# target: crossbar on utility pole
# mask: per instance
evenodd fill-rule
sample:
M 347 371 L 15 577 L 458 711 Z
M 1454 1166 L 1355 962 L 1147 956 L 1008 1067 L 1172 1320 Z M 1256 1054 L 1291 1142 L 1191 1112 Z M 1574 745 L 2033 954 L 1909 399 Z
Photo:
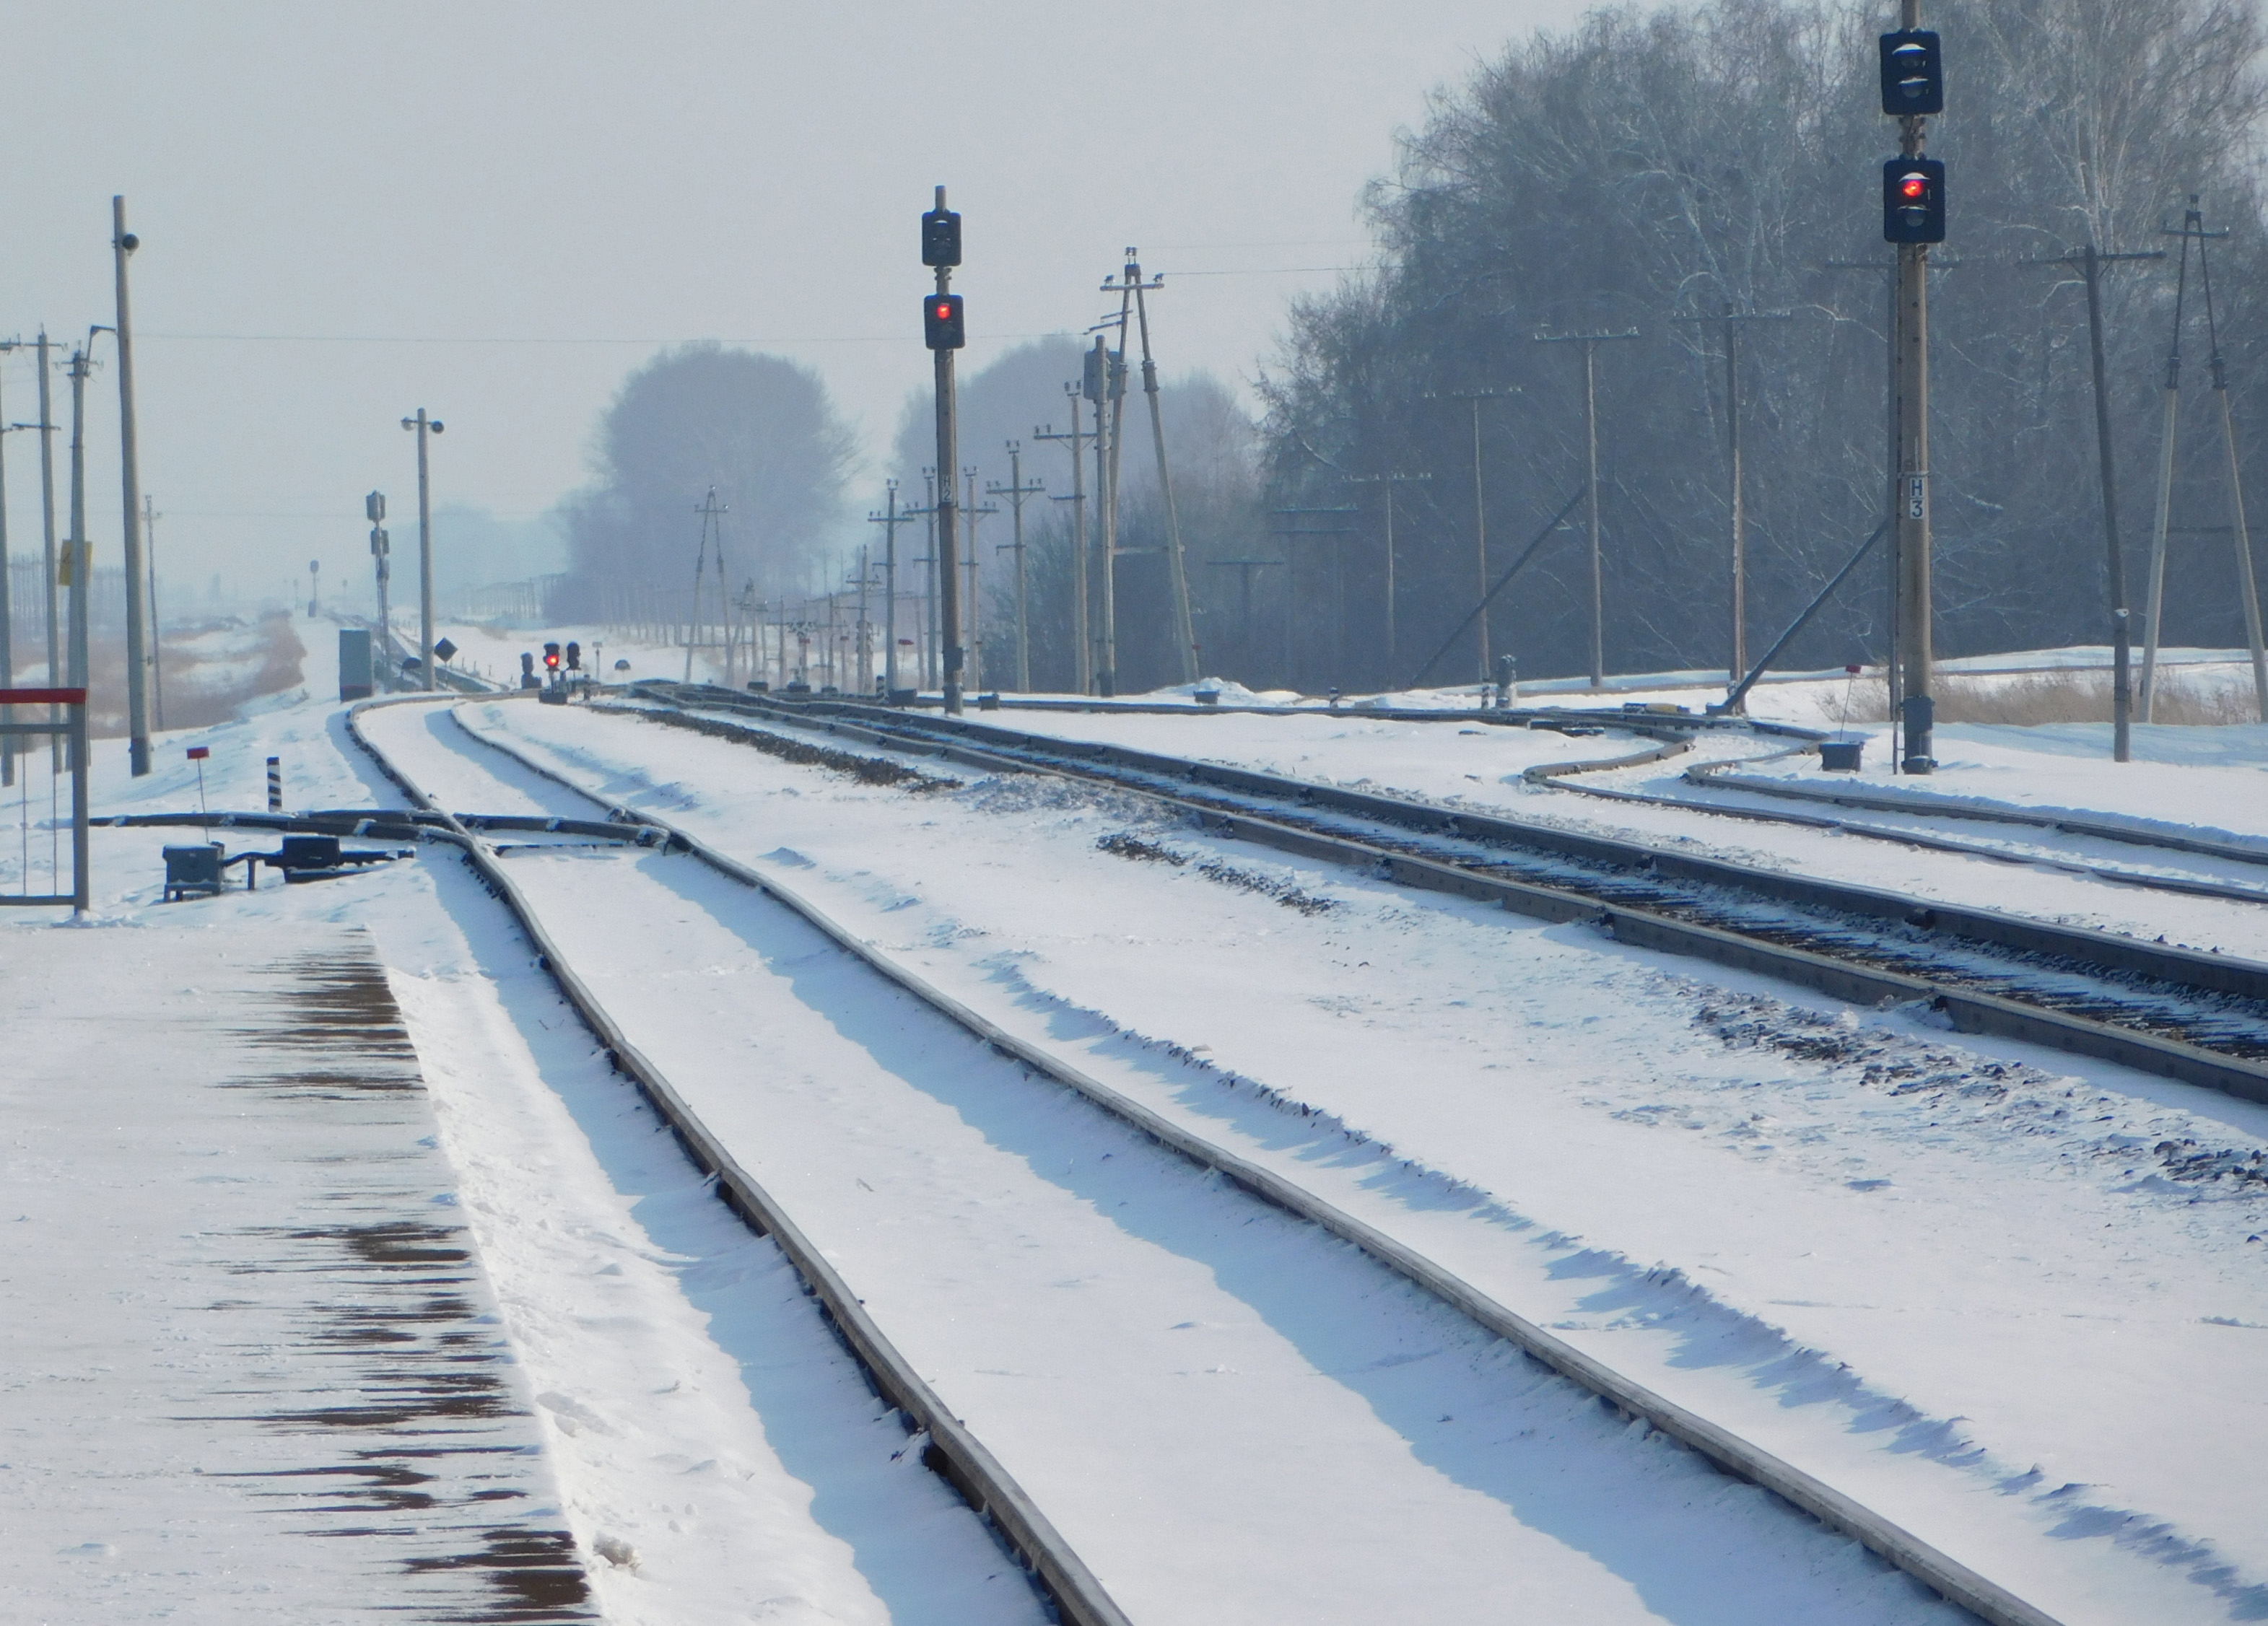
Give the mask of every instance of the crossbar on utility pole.
M 1380 484 L 1383 493 L 1384 516 L 1384 618 L 1386 665 L 1389 673 L 1398 670 L 1398 615 L 1394 494 L 1398 483 L 1431 482 L 1431 472 L 1346 475 L 1348 484 Z
M 2031 260 L 2021 263 L 2080 267 L 2087 298 L 2099 477 L 2113 636 L 2113 688 L 2114 761 L 2124 763 L 2131 761 L 2132 682 L 2132 626 L 2118 519 L 2101 295 L 2101 267 L 2110 262 L 2164 260 L 2165 251 L 2104 252 L 2089 241 L 2080 253 Z
M 1673 324 L 1722 323 L 1724 329 L 1725 386 L 1727 415 L 1728 504 L 1730 528 L 1730 653 L 1728 682 L 1737 687 L 1747 665 L 1744 495 L 1739 387 L 1740 331 L 1745 322 L 1793 320 L 1793 313 L 1786 311 L 1735 311 L 1729 301 L 1719 314 L 1672 316 Z
M 1586 458 L 1586 482 L 1590 592 L 1590 686 L 1594 691 L 1604 688 L 1602 560 L 1598 494 L 1598 443 L 1595 403 L 1595 357 L 1600 343 L 1638 338 L 1639 333 L 1634 329 L 1583 334 L 1535 334 L 1535 342 L 1575 342 L 1583 346 Z
M 1026 556 L 1021 509 L 1027 496 L 1045 492 L 1044 482 L 1036 482 L 1026 486 L 1020 476 L 1020 441 L 1010 439 L 1006 444 L 1012 464 L 1011 482 L 1005 488 L 996 483 L 986 486 L 987 496 L 1009 496 L 1012 512 L 1012 541 L 1006 548 L 995 551 L 1012 551 L 1014 556 L 1014 606 L 1016 634 L 1018 692 L 1031 691 Z
M 1477 592 L 1484 600 L 1491 597 L 1481 432 L 1481 404 L 1484 401 L 1509 397 L 1521 393 L 1517 386 L 1503 388 L 1490 387 L 1467 391 L 1425 391 L 1425 399 L 1462 400 L 1470 403 L 1473 455 L 1473 487 Z M 1484 613 L 1477 622 L 1477 664 L 1480 681 L 1490 681 L 1490 641 L 1487 618 Z

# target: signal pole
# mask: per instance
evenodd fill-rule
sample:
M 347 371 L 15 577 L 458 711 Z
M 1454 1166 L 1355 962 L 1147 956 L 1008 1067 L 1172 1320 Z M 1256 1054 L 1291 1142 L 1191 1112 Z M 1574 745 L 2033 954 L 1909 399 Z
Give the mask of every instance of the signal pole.
M 959 541 L 954 473 L 958 467 L 954 353 L 960 342 L 960 305 L 949 294 L 952 269 L 961 260 L 960 215 L 946 209 L 946 187 L 938 185 L 933 210 L 923 217 L 924 263 L 934 267 L 936 278 L 935 305 L 940 312 L 949 310 L 954 330 L 947 335 L 951 342 L 933 342 L 937 463 L 937 575 L 940 585 L 944 710 L 950 715 L 961 714 L 963 654 L 958 567 Z
M 1027 497 L 1045 491 L 1043 482 L 1025 485 L 1020 479 L 1020 442 L 1012 439 L 1006 443 L 1012 463 L 1011 482 L 1005 487 L 996 484 L 986 487 L 987 496 L 1009 496 L 1012 505 L 1012 541 L 1008 549 L 1014 555 L 1014 596 L 1017 659 L 1017 691 L 1027 692 L 1031 689 L 1026 561 L 1021 510 Z
M 1396 561 L 1394 518 L 1394 488 L 1400 482 L 1430 482 L 1431 473 L 1392 473 L 1347 477 L 1349 483 L 1381 485 L 1383 494 L 1384 506 L 1385 582 L 1385 653 L 1388 673 L 1398 672 L 1398 619 L 1396 589 Z M 1246 618 L 1248 622 L 1250 577 L 1248 570 L 1245 575 Z
M 1923 158 L 1926 115 L 1941 108 L 1942 89 L 1937 37 L 1919 31 L 1920 0 L 1901 0 L 1900 33 L 1882 37 L 1882 108 L 1899 120 L 1901 159 L 1893 160 L 1885 195 L 1885 236 L 1896 245 L 1894 348 L 1897 499 L 1895 511 L 1900 592 L 1897 615 L 1903 688 L 1904 771 L 1913 775 L 1933 771 L 1933 655 L 1928 422 L 1927 285 L 1929 247 L 1943 237 L 1942 166 Z
M 125 229 L 122 196 L 113 196 L 115 318 L 121 420 L 121 455 L 126 585 L 128 698 L 130 774 L 137 777 L 150 773 L 147 607 L 144 600 L 144 552 L 142 523 L 127 261 L 139 239 Z
M 1078 385 L 1067 382 L 1064 386 L 1070 403 L 1072 428 L 1067 434 L 1053 432 L 1051 423 L 1034 430 L 1035 439 L 1070 442 L 1074 492 L 1067 500 L 1072 504 L 1073 530 L 1073 633 L 1075 646 L 1075 675 L 1079 691 L 1083 696 L 1093 691 L 1093 658 L 1089 620 L 1086 491 L 1083 459 L 1084 438 L 1081 429 L 1081 397 Z
M 1515 395 L 1521 392 L 1515 386 L 1503 389 L 1489 388 L 1463 392 L 1427 392 L 1428 399 L 1463 400 L 1470 403 L 1473 452 L 1473 483 L 1478 592 L 1484 600 L 1491 586 L 1487 549 L 1481 430 L 1481 404 L 1484 401 Z M 1484 611 L 1477 620 L 1477 662 L 1480 682 L 1490 681 L 1490 644 L 1487 616 Z
M 1637 329 L 1576 335 L 1535 335 L 1539 342 L 1581 342 L 1584 356 L 1587 503 L 1591 607 L 1590 686 L 1594 691 L 1603 688 L 1603 615 L 1602 569 L 1598 492 L 1598 464 L 1595 401 L 1595 358 L 1599 343 L 1639 337 Z

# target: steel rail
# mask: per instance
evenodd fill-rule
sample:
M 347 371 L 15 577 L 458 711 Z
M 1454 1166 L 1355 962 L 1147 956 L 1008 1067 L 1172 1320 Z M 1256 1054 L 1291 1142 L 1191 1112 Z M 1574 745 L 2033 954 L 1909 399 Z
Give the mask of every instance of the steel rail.
M 1936 1593 L 1995 1626 L 2057 1626 L 2053 1617 L 1833 1487 L 1722 1426 L 1655 1393 L 1526 1319 L 1412 1247 L 1273 1170 L 1229 1151 L 1088 1075 L 1045 1047 L 1010 1033 L 844 927 L 772 875 L 718 851 L 681 827 L 658 817 L 652 820 L 707 866 L 782 903 L 859 960 L 1003 1055 L 1084 1098 L 1164 1147 L 1280 1210 L 1318 1225 L 1631 1417 L 1641 1419 L 1740 1478 L 1757 1484 L 1913 1576 Z M 471 739 L 587 800 L 608 806 L 607 798 L 518 749 L 469 726 L 453 705 L 451 714 Z
M 1129 779 L 1128 773 L 1219 789 L 1282 805 L 1293 820 L 1322 807 L 1432 835 L 1524 848 L 1611 869 L 1742 892 L 1774 902 L 1881 921 L 2005 951 L 2058 958 L 2097 971 L 2146 979 L 2184 991 L 2268 1002 L 2268 965 L 1668 850 L 1647 844 L 1087 742 L 1061 741 L 976 725 L 906 726 L 894 713 L 881 714 L 889 727 L 729 693 L 716 696 L 667 686 L 692 695 L 693 707 L 734 710 L 863 739 L 885 749 L 922 751 L 990 770 L 1048 771 L 1092 778 L 1184 810 L 1219 832 L 1299 856 L 1364 869 L 1398 884 L 1476 899 L 1549 921 L 1592 921 L 1622 941 L 1780 978 L 1852 1003 L 1925 1002 L 1950 1019 L 1955 1029 L 2047 1046 L 2255 1100 L 2268 1101 L 2268 1064 L 2138 1027 L 1778 942 L 1766 931 L 1716 927 L 1641 904 L 1606 901 L 1574 881 L 1552 885 L 1491 874 L 1478 860 L 1440 859 Z
M 880 1329 L 848 1284 L 772 1196 L 748 1174 L 652 1063 L 633 1045 L 558 948 L 517 886 L 482 841 L 460 827 L 468 860 L 512 916 L 538 952 L 538 961 L 606 1051 L 609 1063 L 633 1081 L 672 1129 L 696 1166 L 716 1178 L 720 1196 L 755 1232 L 771 1237 L 816 1296 L 838 1334 L 880 1395 L 909 1416 L 931 1438 L 923 1458 L 984 1517 L 1071 1626 L 1130 1626 L 1130 1622 L 1082 1560 L 996 1458 L 951 1411 Z M 460 703 L 455 695 L 419 696 L 417 702 L 364 702 L 348 710 L 348 733 L 415 805 L 436 813 L 443 812 L 361 729 L 361 713 L 379 704 Z

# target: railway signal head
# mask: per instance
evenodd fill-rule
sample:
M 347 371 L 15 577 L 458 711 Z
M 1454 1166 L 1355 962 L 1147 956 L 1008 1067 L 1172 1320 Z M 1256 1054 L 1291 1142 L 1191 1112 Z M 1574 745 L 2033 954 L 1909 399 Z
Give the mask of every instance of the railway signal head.
M 1881 36 L 1881 85 L 1883 113 L 1892 116 L 1940 114 L 1943 107 L 1943 82 L 1939 34 L 1930 30 L 1909 30 L 1888 33 Z
M 962 298 L 961 295 L 939 293 L 924 298 L 924 332 L 926 347 L 932 350 L 957 349 L 965 347 L 965 329 Z
M 519 656 L 523 679 L 533 678 L 534 658 L 532 652 L 523 651 Z
M 1919 157 L 1890 159 L 1883 166 L 1883 235 L 1886 241 L 1896 244 L 1925 244 L 1943 242 L 1946 237 L 1945 166 L 1941 161 Z
M 581 653 L 579 643 L 571 641 L 566 644 L 564 651 L 566 668 L 571 671 L 581 671 Z
M 543 663 L 548 672 L 555 673 L 559 669 L 562 657 L 560 645 L 555 642 L 547 642 L 543 646 Z
M 931 267 L 956 267 L 962 260 L 961 217 L 958 212 L 946 210 L 939 206 L 922 215 L 922 263 Z

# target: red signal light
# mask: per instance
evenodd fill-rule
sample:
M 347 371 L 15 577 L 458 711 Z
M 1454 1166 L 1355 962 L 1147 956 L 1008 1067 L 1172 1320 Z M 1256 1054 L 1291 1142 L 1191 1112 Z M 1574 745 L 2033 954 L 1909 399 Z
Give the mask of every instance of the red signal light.
M 1900 189 L 1903 195 L 1908 199 L 1918 200 L 1923 197 L 1926 189 L 1926 182 L 1924 177 L 1917 173 L 1908 175 L 1902 180 Z

